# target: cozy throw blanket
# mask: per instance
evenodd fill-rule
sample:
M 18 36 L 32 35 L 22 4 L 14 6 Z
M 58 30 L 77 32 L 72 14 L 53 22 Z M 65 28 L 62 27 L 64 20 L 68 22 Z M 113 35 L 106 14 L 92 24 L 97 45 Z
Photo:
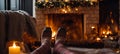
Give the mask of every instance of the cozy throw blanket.
M 0 11 L 0 54 L 7 54 L 7 50 L 8 50 L 6 47 L 6 43 L 13 40 L 18 41 L 22 41 L 22 36 L 24 32 L 27 32 L 28 33 L 35 38 L 36 38 L 37 34 L 36 35 L 35 22 L 34 23 L 33 18 L 27 14 L 25 13 L 27 12 L 21 11 L 9 11 L 11 10 L 7 11 L 9 10 L 3 10 L 5 11 Z

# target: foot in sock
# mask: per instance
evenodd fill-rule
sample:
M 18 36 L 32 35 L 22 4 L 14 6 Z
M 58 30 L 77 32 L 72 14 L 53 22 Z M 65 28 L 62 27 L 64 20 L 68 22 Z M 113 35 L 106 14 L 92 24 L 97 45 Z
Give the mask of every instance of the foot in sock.
M 30 54 L 51 54 L 51 47 L 50 43 L 52 32 L 50 27 L 48 27 L 44 28 L 44 29 L 41 36 L 41 46 L 39 47 Z
M 51 28 L 50 27 L 46 27 L 46 29 L 45 27 L 41 35 L 41 43 L 44 43 L 44 41 L 49 41 L 49 44 L 51 39 L 52 33 Z
M 65 42 L 66 34 L 66 29 L 64 27 L 60 27 L 57 32 L 55 44 L 60 43 L 58 42 L 63 43 Z

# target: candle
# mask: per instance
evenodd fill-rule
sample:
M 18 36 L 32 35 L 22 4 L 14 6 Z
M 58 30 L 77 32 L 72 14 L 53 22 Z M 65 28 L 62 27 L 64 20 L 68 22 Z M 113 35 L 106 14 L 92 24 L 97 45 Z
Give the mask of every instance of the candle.
M 10 46 L 9 49 L 9 54 L 20 54 L 20 46 L 16 46 L 15 42 L 14 41 L 13 46 Z
M 101 41 L 101 38 L 97 37 L 96 40 L 97 42 Z

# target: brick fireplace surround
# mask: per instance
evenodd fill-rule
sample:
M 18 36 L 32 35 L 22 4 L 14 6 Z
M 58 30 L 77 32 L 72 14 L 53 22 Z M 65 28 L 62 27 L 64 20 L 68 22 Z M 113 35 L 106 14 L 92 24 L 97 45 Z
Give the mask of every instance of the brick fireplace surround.
M 78 7 L 77 10 L 74 8 L 70 8 L 71 11 L 66 12 L 68 13 L 72 13 L 79 14 L 84 14 L 84 19 L 83 17 L 84 22 L 83 20 L 84 28 L 84 33 L 83 31 L 84 34 L 83 39 L 85 39 L 86 35 L 91 31 L 91 27 L 94 26 L 97 30 L 97 26 L 99 22 L 99 6 L 95 6 L 97 7 Z M 45 21 L 48 16 L 46 15 L 49 14 L 57 14 L 62 13 L 60 14 L 65 14 L 65 13 L 63 10 L 62 12 L 60 8 L 44 9 L 40 9 L 36 8 L 36 15 L 37 23 L 38 35 L 39 39 L 40 38 L 41 33 L 43 29 L 46 25 Z

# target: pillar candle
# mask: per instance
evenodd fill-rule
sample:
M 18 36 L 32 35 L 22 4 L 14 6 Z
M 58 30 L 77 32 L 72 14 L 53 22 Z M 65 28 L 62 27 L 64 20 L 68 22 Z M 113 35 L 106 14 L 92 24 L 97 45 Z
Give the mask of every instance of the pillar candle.
M 14 42 L 12 47 L 11 45 L 9 48 L 9 54 L 20 54 L 20 46 L 16 46 Z

